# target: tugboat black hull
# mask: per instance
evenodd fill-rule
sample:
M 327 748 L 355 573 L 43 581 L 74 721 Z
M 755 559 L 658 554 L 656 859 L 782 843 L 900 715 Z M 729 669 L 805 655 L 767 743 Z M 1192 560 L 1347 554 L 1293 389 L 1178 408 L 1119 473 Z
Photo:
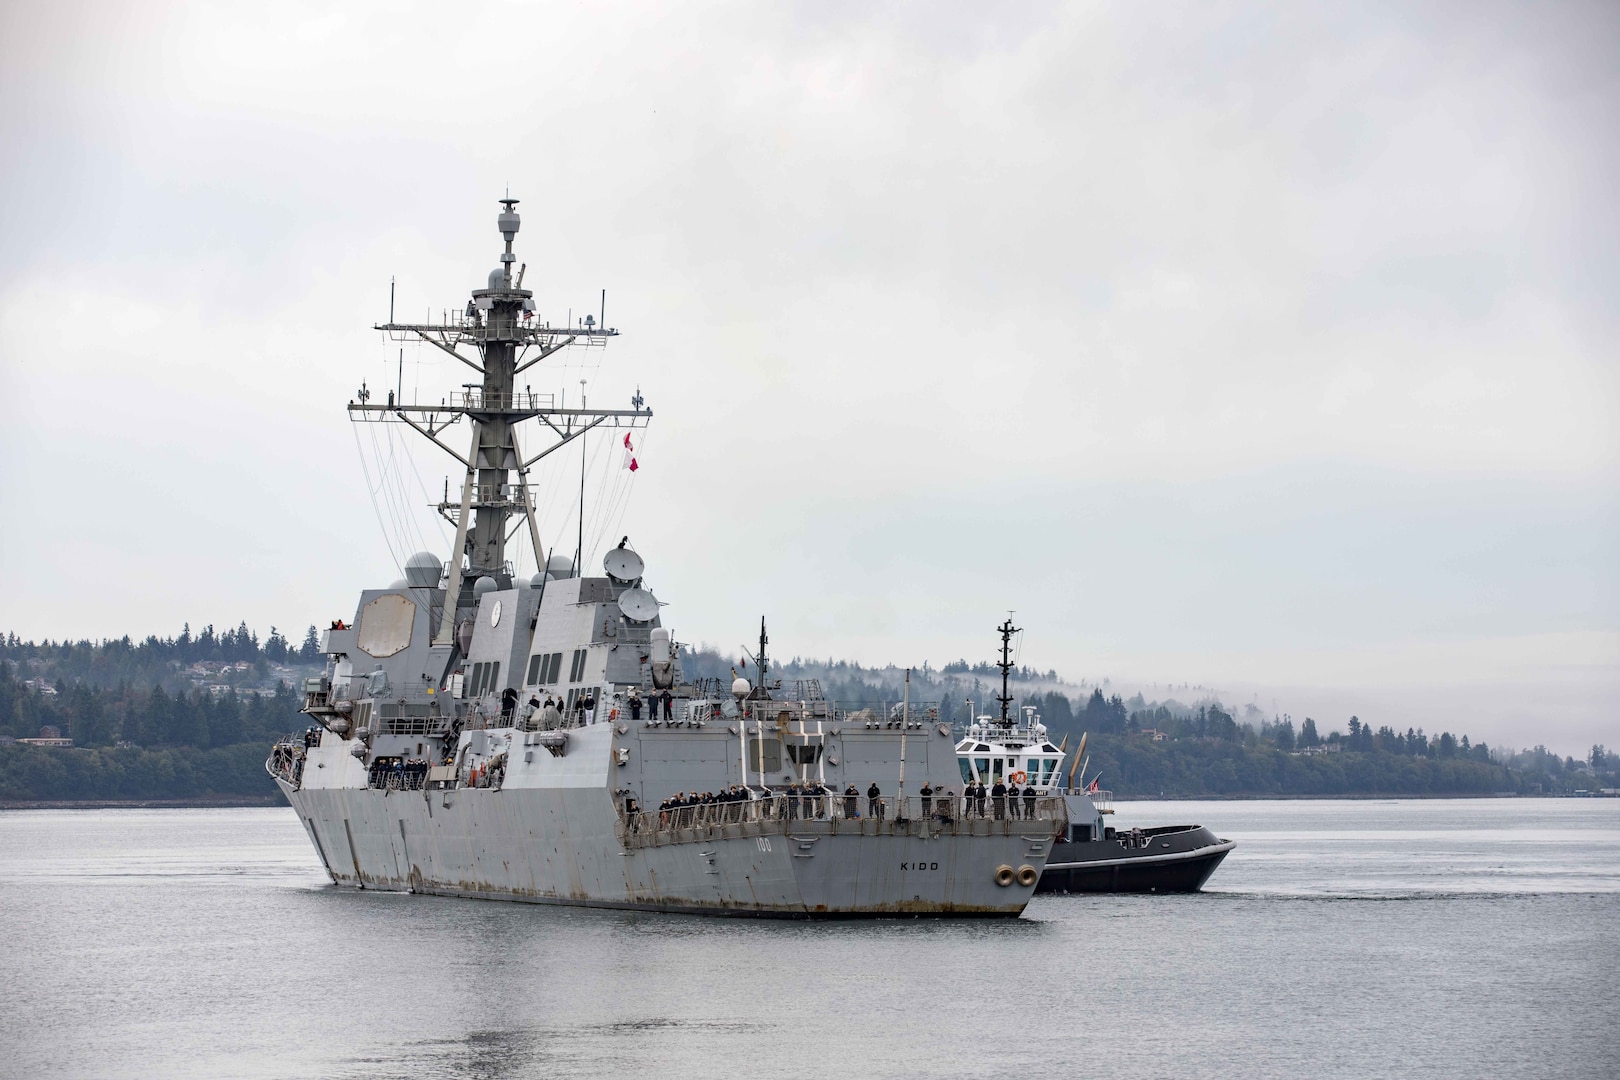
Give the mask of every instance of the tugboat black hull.
M 1176 826 L 1138 831 L 1093 840 L 1057 841 L 1035 891 L 1039 893 L 1183 893 L 1199 891 L 1235 844 L 1221 839 L 1203 826 Z

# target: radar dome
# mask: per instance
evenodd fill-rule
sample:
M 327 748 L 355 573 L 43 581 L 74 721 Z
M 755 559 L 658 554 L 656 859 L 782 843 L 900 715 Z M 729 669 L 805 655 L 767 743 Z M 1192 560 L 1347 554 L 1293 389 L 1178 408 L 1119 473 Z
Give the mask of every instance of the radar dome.
M 412 587 L 434 587 L 438 584 L 442 569 L 442 562 L 430 552 L 418 552 L 407 559 L 404 569 L 406 582 Z
M 490 592 L 495 591 L 498 587 L 498 583 L 493 577 L 487 576 L 481 576 L 474 582 L 473 589 L 473 593 L 475 597 L 480 597 Z
M 749 694 L 751 687 L 749 681 L 745 678 L 740 677 L 735 679 L 732 685 L 732 694 L 740 698 L 745 697 Z
M 550 575 L 543 573 L 536 573 L 530 580 L 529 584 L 531 588 L 538 589 L 542 588 L 546 582 L 550 579 Z
M 573 561 L 569 557 L 561 555 L 553 555 L 548 560 L 546 566 L 548 572 L 558 579 L 569 578 L 573 576 Z
M 395 580 L 389 587 L 390 590 L 400 590 L 407 589 L 409 586 L 407 579 L 403 578 Z

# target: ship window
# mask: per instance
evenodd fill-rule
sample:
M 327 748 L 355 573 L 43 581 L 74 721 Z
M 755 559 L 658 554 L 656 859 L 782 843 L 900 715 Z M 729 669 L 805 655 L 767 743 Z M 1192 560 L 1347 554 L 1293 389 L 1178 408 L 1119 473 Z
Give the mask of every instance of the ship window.
M 491 664 L 487 682 L 486 690 L 491 691 L 498 687 L 501 664 L 498 661 Z
M 959 767 L 964 785 L 973 781 L 972 770 L 969 760 L 965 758 L 958 758 Z
M 569 678 L 569 682 L 578 682 L 583 674 L 585 663 L 586 651 L 582 649 L 575 649 L 572 656 Z
M 562 658 L 561 651 L 551 654 L 547 671 L 543 681 L 548 684 L 553 684 L 557 682 L 560 675 L 560 666 Z
M 975 763 L 978 777 L 981 779 L 988 776 L 989 772 L 990 759 L 986 758 L 976 758 Z
M 989 745 L 984 743 L 979 743 L 973 748 L 979 752 L 988 752 L 990 749 Z
M 1042 786 L 1045 786 L 1050 779 L 1057 763 L 1055 759 L 1047 759 L 1042 764 Z
M 542 665 L 546 663 L 549 659 L 545 654 L 533 656 L 530 661 L 525 684 L 533 686 L 538 683 Z
M 782 744 L 778 738 L 767 738 L 762 741 L 763 771 L 768 773 L 777 771 L 781 768 L 782 752 Z
M 479 696 L 486 665 L 482 663 L 478 663 L 473 666 L 471 682 L 468 691 L 467 696 L 471 698 Z
M 804 765 L 813 764 L 819 759 L 822 749 L 822 744 L 813 744 L 801 745 L 789 744 L 786 749 L 790 759 L 797 764 Z

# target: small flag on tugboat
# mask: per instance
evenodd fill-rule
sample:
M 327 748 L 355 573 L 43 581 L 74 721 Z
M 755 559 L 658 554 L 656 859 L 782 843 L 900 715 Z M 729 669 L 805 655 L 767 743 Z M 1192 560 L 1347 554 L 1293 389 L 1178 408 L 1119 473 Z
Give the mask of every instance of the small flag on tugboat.
M 630 433 L 626 432 L 623 439 L 625 454 L 623 467 L 632 472 L 637 471 L 639 467 L 637 460 L 634 455 L 634 449 L 632 442 Z
M 1098 792 L 1099 788 L 1100 777 L 1092 781 L 1087 789 L 1087 793 L 1094 793 Z

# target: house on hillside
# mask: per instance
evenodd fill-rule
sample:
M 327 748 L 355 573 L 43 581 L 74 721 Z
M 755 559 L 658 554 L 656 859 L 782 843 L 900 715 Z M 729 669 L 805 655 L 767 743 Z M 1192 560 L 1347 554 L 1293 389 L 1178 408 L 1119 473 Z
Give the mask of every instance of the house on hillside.
M 64 738 L 59 729 L 51 725 L 41 727 L 38 738 L 20 738 L 15 741 L 21 744 L 36 746 L 60 748 L 71 748 L 73 744 L 71 738 Z

